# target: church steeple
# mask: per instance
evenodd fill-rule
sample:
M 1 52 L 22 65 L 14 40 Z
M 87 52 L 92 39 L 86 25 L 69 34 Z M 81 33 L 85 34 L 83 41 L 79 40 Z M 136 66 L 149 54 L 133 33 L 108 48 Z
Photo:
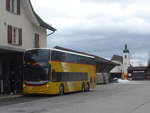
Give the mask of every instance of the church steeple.
M 129 53 L 129 49 L 127 48 L 127 44 L 125 44 L 125 49 L 124 47 L 123 53 Z
M 122 77 L 123 79 L 127 79 L 128 77 L 128 69 L 130 66 L 130 59 L 129 50 L 127 46 L 127 44 L 125 44 L 123 52 L 123 72 Z

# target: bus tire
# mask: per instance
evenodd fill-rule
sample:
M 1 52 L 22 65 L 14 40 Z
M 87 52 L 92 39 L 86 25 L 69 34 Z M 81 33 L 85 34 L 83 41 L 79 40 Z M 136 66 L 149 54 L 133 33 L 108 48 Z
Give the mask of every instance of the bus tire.
M 85 92 L 85 83 L 82 83 L 81 91 L 84 92 Z
M 59 95 L 63 95 L 64 93 L 64 86 L 62 85 L 60 85 L 59 90 Z

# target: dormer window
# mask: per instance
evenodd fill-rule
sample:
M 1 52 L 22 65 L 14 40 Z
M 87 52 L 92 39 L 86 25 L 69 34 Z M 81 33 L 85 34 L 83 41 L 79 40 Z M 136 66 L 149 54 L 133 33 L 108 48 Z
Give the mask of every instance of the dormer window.
M 6 0 L 6 7 L 7 11 L 8 11 L 15 14 L 20 15 L 20 0 Z

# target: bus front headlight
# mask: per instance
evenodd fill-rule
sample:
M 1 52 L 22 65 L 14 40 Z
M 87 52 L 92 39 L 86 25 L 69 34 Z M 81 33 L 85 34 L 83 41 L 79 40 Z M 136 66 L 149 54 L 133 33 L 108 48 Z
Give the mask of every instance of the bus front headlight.
M 24 85 L 23 83 L 23 88 L 26 87 L 25 83 Z
M 46 84 L 46 87 L 49 87 L 49 84 Z

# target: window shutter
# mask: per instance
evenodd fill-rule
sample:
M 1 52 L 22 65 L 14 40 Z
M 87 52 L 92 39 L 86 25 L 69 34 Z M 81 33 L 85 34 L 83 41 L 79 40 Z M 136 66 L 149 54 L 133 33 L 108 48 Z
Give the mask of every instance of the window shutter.
M 19 45 L 22 45 L 22 29 L 19 29 Z
M 12 42 L 12 26 L 8 25 L 7 32 L 8 34 L 7 38 L 8 36 L 8 43 L 11 44 Z
M 10 11 L 10 0 L 6 0 L 6 10 L 9 11 Z
M 39 34 L 35 33 L 35 48 L 39 48 L 40 47 L 39 44 Z
M 20 0 L 17 0 L 17 14 L 20 15 Z

